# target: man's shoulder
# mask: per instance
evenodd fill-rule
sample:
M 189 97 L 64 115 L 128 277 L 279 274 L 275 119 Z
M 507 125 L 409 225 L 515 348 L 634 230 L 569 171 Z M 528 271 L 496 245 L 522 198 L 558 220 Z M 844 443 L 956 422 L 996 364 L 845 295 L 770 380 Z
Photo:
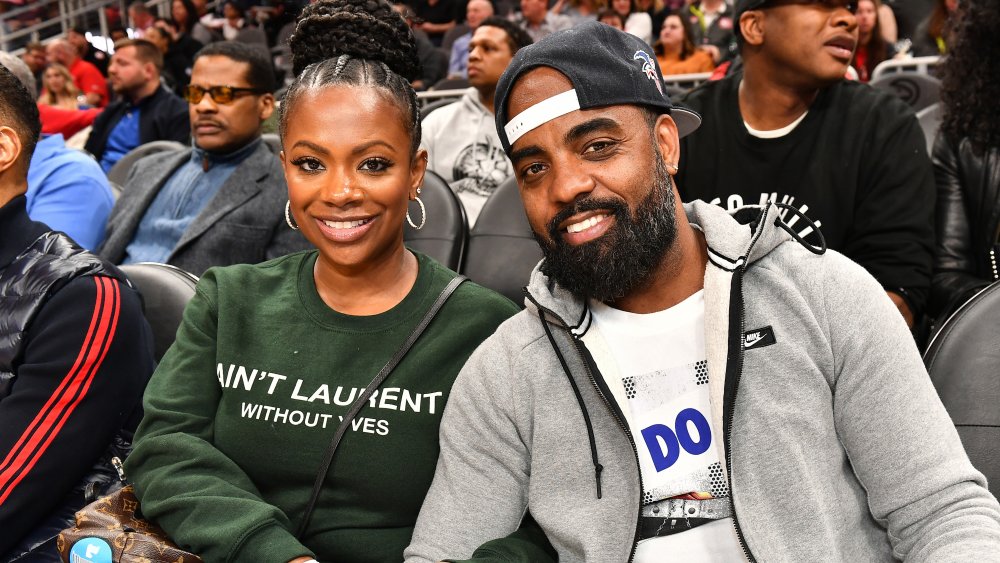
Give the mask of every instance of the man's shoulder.
M 706 81 L 677 99 L 678 104 L 698 111 L 710 106 L 723 100 L 728 100 L 735 92 L 734 82 L 738 83 L 739 78 L 735 75 L 731 75 L 719 80 L 711 81 Z
M 844 113 L 845 117 L 851 114 L 863 113 L 875 117 L 885 119 L 909 119 L 914 117 L 913 109 L 894 93 L 852 80 L 843 80 L 827 88 L 824 102 L 827 110 Z

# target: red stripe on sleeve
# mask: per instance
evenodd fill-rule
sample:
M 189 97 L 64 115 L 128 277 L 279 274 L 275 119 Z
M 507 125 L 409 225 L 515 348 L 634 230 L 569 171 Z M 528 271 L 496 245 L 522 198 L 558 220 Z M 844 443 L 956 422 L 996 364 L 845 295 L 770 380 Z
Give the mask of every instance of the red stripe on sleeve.
M 95 376 L 104 360 L 117 328 L 120 308 L 120 288 L 117 281 L 104 277 L 94 277 L 97 288 L 94 313 L 81 349 L 73 366 L 63 378 L 59 386 L 24 432 L 0 467 L 0 506 L 7 499 L 16 487 L 35 465 L 58 434 L 70 415 L 85 397 Z

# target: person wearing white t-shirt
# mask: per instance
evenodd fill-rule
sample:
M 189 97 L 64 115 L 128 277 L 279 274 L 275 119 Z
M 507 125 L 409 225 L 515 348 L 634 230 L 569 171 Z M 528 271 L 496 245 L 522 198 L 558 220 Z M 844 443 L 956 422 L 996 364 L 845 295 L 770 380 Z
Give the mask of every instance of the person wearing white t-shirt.
M 686 562 L 821 561 L 1000 562 L 1000 506 L 968 459 L 954 427 L 934 389 L 903 319 L 878 283 L 864 269 L 819 242 L 811 245 L 797 233 L 812 220 L 795 207 L 773 202 L 728 211 L 703 201 L 681 204 L 675 183 L 681 138 L 698 128 L 700 116 L 670 103 L 652 49 L 631 35 L 594 21 L 551 36 L 518 52 L 498 84 L 495 109 L 499 139 L 512 163 L 528 222 L 544 253 L 525 290 L 526 309 L 507 321 L 471 355 L 451 390 L 440 428 L 440 457 L 405 557 L 408 563 L 435 561 Z

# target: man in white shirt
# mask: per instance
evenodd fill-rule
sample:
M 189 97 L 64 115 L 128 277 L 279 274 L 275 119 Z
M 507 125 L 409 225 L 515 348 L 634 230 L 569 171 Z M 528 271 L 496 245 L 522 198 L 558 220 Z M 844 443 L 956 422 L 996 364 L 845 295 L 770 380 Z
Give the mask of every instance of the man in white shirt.
M 470 358 L 452 388 L 441 425 L 439 464 L 405 557 L 409 563 L 445 560 L 566 561 L 978 561 L 1000 562 L 1000 508 L 967 458 L 955 429 L 934 390 L 904 321 L 874 278 L 842 255 L 805 242 L 788 223 L 810 219 L 776 202 L 729 211 L 700 201 L 682 205 L 673 182 L 682 138 L 699 127 L 699 116 L 669 103 L 652 50 L 636 38 L 595 21 L 552 36 L 518 52 L 497 86 L 496 121 L 501 143 L 511 159 L 530 226 L 545 254 L 526 288 L 526 309 L 503 324 Z

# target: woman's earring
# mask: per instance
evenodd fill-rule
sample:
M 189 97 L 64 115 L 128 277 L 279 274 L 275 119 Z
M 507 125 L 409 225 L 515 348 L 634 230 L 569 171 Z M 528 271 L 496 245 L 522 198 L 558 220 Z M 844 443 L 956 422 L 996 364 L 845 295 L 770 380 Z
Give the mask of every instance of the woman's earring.
M 295 222 L 291 214 L 290 209 L 290 200 L 287 199 L 285 209 L 285 220 L 288 226 L 293 230 L 299 230 L 299 226 Z
M 666 166 L 671 174 L 675 174 L 677 173 L 679 169 L 678 165 L 671 163 L 667 163 Z
M 423 228 L 425 224 L 426 220 L 426 209 L 423 203 L 419 197 L 415 197 L 415 200 L 418 204 L 421 209 L 422 215 L 421 221 L 419 225 L 415 224 L 410 215 L 407 209 L 406 217 L 407 221 L 412 228 L 419 230 Z

